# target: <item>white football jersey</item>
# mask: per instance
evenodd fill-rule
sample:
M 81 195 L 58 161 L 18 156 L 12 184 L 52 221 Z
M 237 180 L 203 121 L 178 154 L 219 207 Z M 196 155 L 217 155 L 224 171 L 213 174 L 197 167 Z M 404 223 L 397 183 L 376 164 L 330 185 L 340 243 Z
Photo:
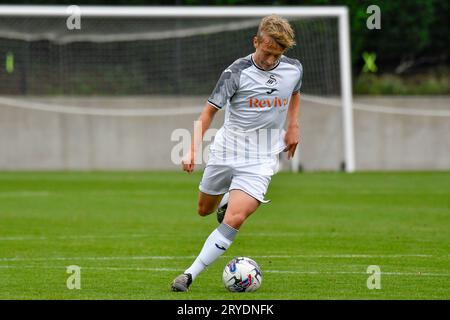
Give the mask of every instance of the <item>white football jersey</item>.
M 303 69 L 301 63 L 297 60 L 282 56 L 276 65 L 271 69 L 266 71 L 258 67 L 254 62 L 251 54 L 237 60 L 223 71 L 214 90 L 208 100 L 209 104 L 218 109 L 225 108 L 225 118 L 223 126 L 219 129 L 211 146 L 211 150 L 215 156 L 225 160 L 233 159 L 238 160 L 270 157 L 283 151 L 285 147 L 284 138 L 284 127 L 292 94 L 300 89 L 302 81 Z

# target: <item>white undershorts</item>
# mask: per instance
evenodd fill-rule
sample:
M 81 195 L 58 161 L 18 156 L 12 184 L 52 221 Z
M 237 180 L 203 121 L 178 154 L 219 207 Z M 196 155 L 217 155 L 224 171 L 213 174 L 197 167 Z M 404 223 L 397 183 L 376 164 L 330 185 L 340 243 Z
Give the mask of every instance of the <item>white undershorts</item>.
M 272 176 L 279 170 L 279 156 L 275 155 L 264 160 L 252 160 L 229 162 L 223 162 L 216 158 L 213 153 L 211 153 L 199 186 L 199 190 L 204 193 L 211 195 L 220 195 L 235 189 L 242 190 L 260 202 L 265 203 L 270 202 L 264 199 L 266 193 Z

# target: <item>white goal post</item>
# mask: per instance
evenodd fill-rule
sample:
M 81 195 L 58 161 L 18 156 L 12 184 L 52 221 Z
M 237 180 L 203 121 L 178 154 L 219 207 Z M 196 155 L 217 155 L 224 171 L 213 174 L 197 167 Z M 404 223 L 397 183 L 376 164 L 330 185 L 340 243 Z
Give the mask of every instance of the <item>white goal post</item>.
M 79 6 L 81 18 L 86 17 L 132 18 L 137 17 L 187 17 L 191 18 L 238 17 L 261 17 L 271 14 L 278 14 L 282 16 L 311 18 L 318 17 L 330 17 L 337 18 L 338 22 L 340 89 L 342 111 L 344 155 L 346 172 L 355 172 L 354 132 L 353 127 L 352 98 L 351 59 L 348 8 L 341 6 L 329 6 L 311 7 L 293 6 L 287 7 L 281 6 L 227 7 L 182 7 L 176 6 L 166 7 L 162 6 L 142 7 L 120 6 Z M 0 5 L 0 20 L 2 16 L 15 17 L 69 17 L 71 13 L 69 6 L 9 5 Z M 299 158 L 295 157 L 292 162 L 292 170 L 297 171 L 299 167 Z

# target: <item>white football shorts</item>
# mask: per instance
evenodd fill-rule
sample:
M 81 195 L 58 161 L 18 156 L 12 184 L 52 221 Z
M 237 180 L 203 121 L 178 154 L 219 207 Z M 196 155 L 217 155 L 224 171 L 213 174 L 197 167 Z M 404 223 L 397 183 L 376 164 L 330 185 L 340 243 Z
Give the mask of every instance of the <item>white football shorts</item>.
M 213 153 L 209 153 L 210 157 L 204 171 L 202 179 L 199 186 L 199 190 L 204 193 L 211 195 L 220 195 L 235 189 L 241 190 L 245 192 L 262 203 L 270 202 L 264 198 L 268 188 L 271 178 L 279 169 L 279 156 L 275 155 L 264 160 L 250 160 L 238 162 L 229 162 L 225 163 L 216 158 Z

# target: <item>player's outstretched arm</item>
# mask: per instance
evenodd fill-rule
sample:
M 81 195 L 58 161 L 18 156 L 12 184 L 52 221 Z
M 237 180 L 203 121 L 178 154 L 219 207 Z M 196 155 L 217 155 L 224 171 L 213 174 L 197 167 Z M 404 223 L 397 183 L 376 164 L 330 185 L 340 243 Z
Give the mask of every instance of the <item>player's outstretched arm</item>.
M 192 174 L 195 164 L 195 157 L 197 153 L 197 149 L 201 142 L 203 138 L 204 134 L 209 128 L 214 117 L 218 109 L 212 106 L 207 102 L 204 107 L 200 115 L 198 120 L 195 125 L 194 131 L 194 135 L 192 139 L 190 151 L 184 157 L 182 161 L 182 170 Z
M 284 151 L 288 153 L 287 158 L 291 159 L 293 156 L 300 139 L 299 122 L 300 100 L 300 94 L 297 90 L 297 92 L 293 93 L 291 98 L 290 103 L 288 110 L 287 121 L 287 129 L 285 137 L 285 141 L 286 147 Z

